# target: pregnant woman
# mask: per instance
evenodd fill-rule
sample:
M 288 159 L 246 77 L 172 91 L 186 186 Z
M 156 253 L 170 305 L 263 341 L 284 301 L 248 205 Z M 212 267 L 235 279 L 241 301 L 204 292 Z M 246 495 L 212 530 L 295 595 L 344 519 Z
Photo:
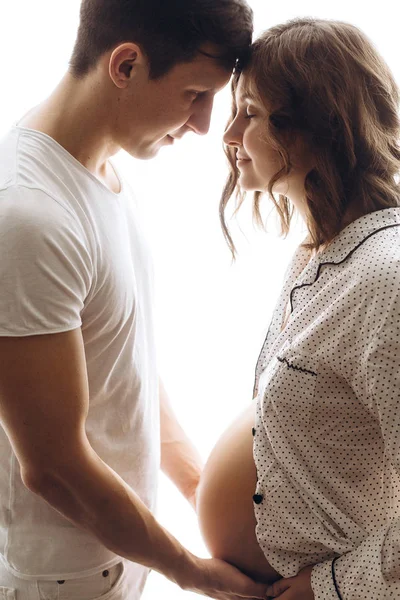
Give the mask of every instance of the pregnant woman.
M 206 465 L 197 494 L 200 528 L 212 555 L 229 561 L 257 579 L 271 583 L 269 595 L 287 600 L 374 600 L 400 597 L 400 204 L 399 93 L 392 74 L 371 43 L 354 25 L 333 21 L 302 19 L 269 29 L 254 44 L 249 61 L 238 68 L 233 81 L 233 114 L 224 138 L 232 169 L 221 203 L 221 218 L 225 236 L 234 255 L 235 249 L 224 219 L 225 206 L 236 191 L 242 201 L 246 192 L 254 192 L 254 209 L 260 222 L 260 195 L 267 193 L 279 213 L 284 234 L 288 231 L 294 209 L 302 215 L 309 234 L 293 257 L 256 369 L 254 400 L 217 443 Z

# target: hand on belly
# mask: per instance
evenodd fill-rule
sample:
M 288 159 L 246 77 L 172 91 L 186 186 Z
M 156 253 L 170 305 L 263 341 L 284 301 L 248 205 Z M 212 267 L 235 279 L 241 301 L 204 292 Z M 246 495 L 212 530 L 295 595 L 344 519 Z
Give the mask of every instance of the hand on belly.
M 253 439 L 252 430 L 254 423 L 255 402 L 252 402 L 246 409 L 228 428 L 214 447 L 205 466 L 199 486 L 197 497 L 197 510 L 201 533 L 211 555 L 232 564 L 255 580 L 269 583 L 280 578 L 279 574 L 270 566 L 258 544 L 255 533 L 256 521 L 254 514 L 253 501 L 257 480 L 257 473 L 253 458 Z

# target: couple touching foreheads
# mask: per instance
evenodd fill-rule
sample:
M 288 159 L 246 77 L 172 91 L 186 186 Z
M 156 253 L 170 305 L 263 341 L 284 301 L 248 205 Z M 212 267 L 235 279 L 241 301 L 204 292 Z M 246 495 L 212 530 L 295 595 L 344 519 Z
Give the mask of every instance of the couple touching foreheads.
M 366 36 L 354 25 L 336 21 L 302 18 L 269 28 L 252 43 L 252 12 L 244 0 L 82 0 L 79 31 L 68 71 L 51 95 L 16 123 L 0 142 L 0 418 L 0 596 L 9 599 L 138 600 L 152 568 L 185 589 L 221 600 L 276 598 L 283 600 L 349 600 L 394 598 L 400 595 L 399 521 L 400 479 L 399 427 L 400 279 L 399 137 L 398 90 L 390 70 Z M 294 211 L 301 214 L 309 233 L 291 261 L 256 367 L 254 397 L 218 441 L 204 468 L 194 447 L 179 424 L 157 371 L 152 305 L 152 266 L 131 189 L 109 159 L 122 148 L 135 158 L 147 159 L 188 132 L 204 134 L 208 131 L 214 95 L 231 81 L 233 110 L 224 136 L 230 171 L 220 204 L 222 231 L 234 256 L 235 248 L 224 215 L 232 196 L 254 203 L 255 218 L 261 221 L 261 201 L 274 204 L 286 234 Z M 198 558 L 182 546 L 154 517 L 159 466 L 194 506 L 211 559 Z

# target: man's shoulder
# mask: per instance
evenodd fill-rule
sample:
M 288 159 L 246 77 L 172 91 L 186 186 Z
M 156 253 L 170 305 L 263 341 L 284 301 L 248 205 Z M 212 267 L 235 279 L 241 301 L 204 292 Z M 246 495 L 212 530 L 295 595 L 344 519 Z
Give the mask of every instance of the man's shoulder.
M 40 139 L 36 132 L 14 126 L 0 139 L 0 190 L 4 191 L 9 189 L 12 194 L 12 189 L 16 186 L 22 186 L 33 189 L 45 189 L 46 171 L 54 171 L 54 157 L 50 148 L 46 147 L 45 140 Z
M 14 128 L 4 134 L 0 140 L 0 190 L 6 189 L 6 188 L 15 184 L 17 176 L 18 160 L 18 131 Z
M 72 238 L 76 240 L 81 239 L 83 235 L 83 230 L 74 213 L 70 211 L 66 205 L 40 188 L 32 188 L 13 183 L 0 191 L 0 236 L 6 247 L 24 247 L 28 248 L 31 244 L 42 243 L 46 244 L 48 240 L 60 240 Z
M 62 195 L 68 188 L 68 178 L 72 181 L 75 176 L 70 173 L 74 170 L 68 159 L 67 152 L 49 136 L 42 132 L 25 128 L 15 125 L 0 141 L 0 190 L 14 184 L 34 189 L 42 189 L 50 194 Z
M 65 183 L 65 175 L 68 171 L 68 165 L 63 163 L 52 151 L 50 143 L 37 132 L 23 129 L 15 126 L 0 140 L 0 208 L 2 217 L 7 216 L 9 220 L 14 217 L 23 221 L 26 217 L 31 221 L 37 219 L 47 221 L 56 218 L 65 219 L 67 213 L 76 218 L 70 191 Z

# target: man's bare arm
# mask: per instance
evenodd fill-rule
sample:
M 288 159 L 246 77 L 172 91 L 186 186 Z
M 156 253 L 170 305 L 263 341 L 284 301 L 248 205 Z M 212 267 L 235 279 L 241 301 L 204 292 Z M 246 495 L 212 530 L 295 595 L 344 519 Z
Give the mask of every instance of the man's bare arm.
M 192 505 L 195 509 L 196 493 L 203 467 L 203 463 L 199 454 L 179 423 L 171 405 L 169 398 L 162 381 L 160 379 L 159 386 L 160 410 L 161 440 L 161 469 L 176 486 L 182 494 Z
M 18 459 L 24 484 L 77 526 L 90 532 L 106 547 L 120 556 L 149 567 L 163 574 L 183 588 L 226 600 L 236 600 L 240 597 L 264 597 L 267 586 L 254 583 L 232 567 L 218 560 L 197 558 L 188 551 L 168 532 L 160 525 L 132 489 L 95 453 L 86 436 L 85 425 L 89 404 L 87 373 L 81 329 L 64 333 L 20 338 L 0 338 L 0 418 Z

